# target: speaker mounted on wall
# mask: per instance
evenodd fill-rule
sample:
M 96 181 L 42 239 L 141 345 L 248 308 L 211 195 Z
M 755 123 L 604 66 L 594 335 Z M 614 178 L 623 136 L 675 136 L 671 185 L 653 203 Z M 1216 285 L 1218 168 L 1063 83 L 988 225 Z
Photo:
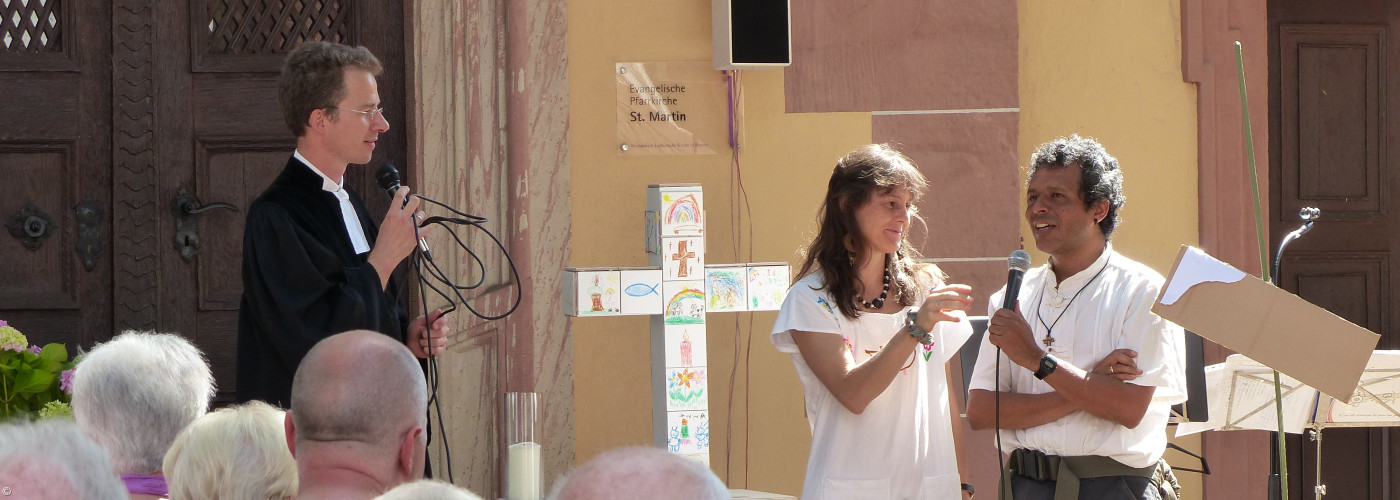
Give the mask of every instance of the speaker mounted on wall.
M 789 67 L 792 61 L 789 0 L 712 0 L 714 63 L 716 69 L 754 69 Z

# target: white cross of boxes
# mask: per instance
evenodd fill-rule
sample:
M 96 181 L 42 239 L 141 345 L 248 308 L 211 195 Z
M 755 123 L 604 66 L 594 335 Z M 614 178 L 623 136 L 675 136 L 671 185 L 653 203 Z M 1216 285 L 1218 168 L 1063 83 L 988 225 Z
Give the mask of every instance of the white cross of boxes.
M 778 310 L 790 284 L 790 270 L 787 263 L 705 264 L 703 197 L 700 184 L 666 184 L 649 186 L 645 245 L 651 267 L 641 268 L 565 268 L 562 303 L 567 316 L 652 315 L 651 326 L 654 445 L 709 465 L 710 442 L 705 321 L 709 312 Z

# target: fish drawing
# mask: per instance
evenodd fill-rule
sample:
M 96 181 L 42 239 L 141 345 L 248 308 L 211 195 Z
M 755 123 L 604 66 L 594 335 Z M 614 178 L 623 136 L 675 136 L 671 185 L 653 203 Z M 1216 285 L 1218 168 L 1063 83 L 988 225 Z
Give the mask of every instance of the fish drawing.
M 635 283 L 625 287 L 624 292 L 628 295 L 634 297 L 643 297 L 647 295 L 654 294 L 659 295 L 658 289 L 661 284 L 651 285 L 643 283 Z

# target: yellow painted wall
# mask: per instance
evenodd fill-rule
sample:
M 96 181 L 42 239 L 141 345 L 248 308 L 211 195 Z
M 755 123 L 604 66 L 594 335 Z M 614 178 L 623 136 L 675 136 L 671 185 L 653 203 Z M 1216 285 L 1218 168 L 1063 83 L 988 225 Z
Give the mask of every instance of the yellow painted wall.
M 1180 63 L 1181 52 L 1179 2 L 1104 2 L 1092 0 L 1037 1 L 1020 0 L 1020 94 L 1021 100 L 1019 152 L 1024 163 L 1039 144 L 1070 132 L 1095 137 L 1119 160 L 1124 173 L 1126 200 L 1122 224 L 1113 237 L 1116 249 L 1166 274 L 1181 243 L 1194 243 L 1198 240 L 1196 119 L 1196 86 L 1183 82 Z M 1025 241 L 1033 241 L 1023 225 Z M 1036 262 L 1043 262 L 1043 255 L 1035 255 Z
M 568 7 L 569 101 L 572 207 L 571 266 L 646 266 L 642 229 L 647 184 L 691 182 L 702 183 L 707 220 L 708 262 L 785 261 L 798 266 L 797 251 L 815 232 L 815 212 L 838 156 L 871 139 L 870 117 L 867 113 L 785 114 L 782 70 L 754 70 L 742 72 L 744 116 L 740 166 L 752 217 L 746 211 L 740 231 L 732 224 L 731 163 L 728 154 L 685 156 L 618 156 L 616 141 L 613 64 L 619 62 L 710 61 L 710 1 L 667 2 L 664 8 L 645 0 L 569 0 Z M 707 324 L 711 421 L 711 466 L 731 487 L 799 494 L 811 437 L 803 415 L 801 389 L 789 358 L 775 351 L 767 337 L 777 313 L 714 313 Z M 648 319 L 636 318 L 581 318 L 573 321 L 576 464 L 617 446 L 650 444 L 651 417 Z M 737 376 L 731 376 L 738 357 Z
M 1199 235 L 1197 179 L 1197 121 L 1195 85 L 1183 82 L 1181 71 L 1180 2 L 1107 2 L 1091 0 L 1019 0 L 1020 44 L 1020 130 L 1018 151 L 1024 165 L 1039 144 L 1070 132 L 1097 138 L 1119 161 L 1123 171 L 1126 202 L 1113 242 L 1116 250 L 1167 275 L 1181 244 L 1197 244 Z M 1201 498 L 1200 475 L 1180 472 L 1185 499 Z M 1186 449 L 1200 451 L 1199 436 L 1175 441 Z M 1188 463 L 1179 453 L 1168 452 L 1169 462 Z M 1046 256 L 1033 251 L 1033 261 L 1043 263 Z M 1034 241 L 1023 223 L 1022 230 L 1026 242 Z
M 710 52 L 709 1 L 669 2 L 663 10 L 645 0 L 568 0 L 568 29 L 572 228 L 570 266 L 634 266 L 647 264 L 641 248 L 646 185 L 656 183 L 701 182 L 708 216 L 707 257 L 711 262 L 781 261 L 798 264 L 796 250 L 813 235 L 815 209 L 836 156 L 870 140 L 870 117 L 864 113 L 784 114 L 782 71 L 747 71 L 742 74 L 745 112 L 741 167 L 753 219 L 736 229 L 731 208 L 733 171 L 727 155 L 622 157 L 616 154 L 613 63 L 709 60 Z M 1046 2 L 1020 0 L 1020 156 L 1023 162 L 1039 143 L 1063 134 L 1078 133 L 1099 138 L 1124 166 L 1128 204 L 1114 241 L 1118 250 L 1165 273 L 1180 244 L 1197 242 L 1195 89 L 1180 76 L 1179 4 L 1077 0 Z M 767 338 L 774 313 L 713 315 L 708 326 L 713 470 L 732 487 L 799 494 L 810 438 L 802 414 L 801 390 L 788 358 L 773 350 Z M 572 321 L 577 464 L 613 447 L 649 444 L 651 436 L 649 325 L 645 318 L 592 318 Z M 1182 473 L 1188 498 L 1200 498 L 1199 479 Z M 1180 443 L 1189 449 L 1199 450 L 1198 439 Z

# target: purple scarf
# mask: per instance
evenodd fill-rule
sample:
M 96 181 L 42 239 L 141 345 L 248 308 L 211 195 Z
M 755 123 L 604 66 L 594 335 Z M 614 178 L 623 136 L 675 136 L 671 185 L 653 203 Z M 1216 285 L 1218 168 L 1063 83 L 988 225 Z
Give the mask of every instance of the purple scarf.
M 163 497 L 168 496 L 168 489 L 166 481 L 163 476 L 158 476 L 131 474 L 123 474 L 121 478 L 127 489 L 130 494 L 151 494 Z

